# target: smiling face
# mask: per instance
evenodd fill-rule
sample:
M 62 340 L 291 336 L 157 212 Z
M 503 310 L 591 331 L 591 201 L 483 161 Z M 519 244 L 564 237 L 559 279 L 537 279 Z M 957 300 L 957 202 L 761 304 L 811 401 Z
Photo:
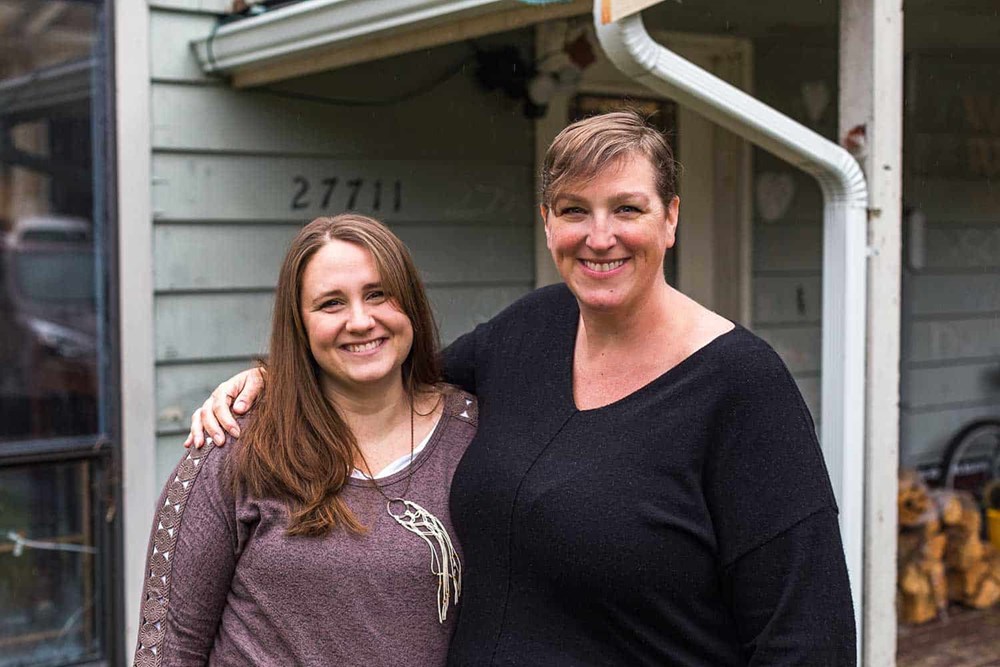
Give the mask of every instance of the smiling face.
M 666 250 L 674 245 L 679 203 L 677 196 L 664 204 L 657 190 L 656 174 L 650 161 L 642 155 L 629 155 L 601 170 L 592 178 L 569 183 L 554 195 L 550 207 L 541 206 L 548 248 L 563 279 L 577 298 L 582 308 L 604 311 L 631 308 L 663 280 L 663 263 Z
M 383 291 L 380 277 L 371 253 L 359 245 L 334 238 L 317 250 L 302 273 L 300 296 L 301 314 L 311 353 L 320 369 L 319 382 L 325 395 L 355 396 L 375 389 L 383 391 L 394 383 L 402 383 L 401 368 L 413 345 L 413 328 L 410 320 Z

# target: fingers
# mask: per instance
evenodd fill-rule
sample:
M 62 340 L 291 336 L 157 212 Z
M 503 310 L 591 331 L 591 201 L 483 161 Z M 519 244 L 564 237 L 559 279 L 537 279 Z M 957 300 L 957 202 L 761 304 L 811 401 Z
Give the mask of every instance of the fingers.
M 227 430 L 236 438 L 239 434 L 239 429 L 230 414 L 230 425 L 221 424 L 217 416 L 216 408 L 220 400 L 224 402 L 226 411 L 228 414 L 228 397 L 221 393 L 222 384 L 212 395 L 203 405 L 200 409 L 202 426 L 204 430 L 212 439 L 216 446 L 221 446 L 225 444 L 226 436 L 223 429 L 225 425 Z
M 190 447 L 193 445 L 196 449 L 200 449 L 204 445 L 205 441 L 204 431 L 202 426 L 201 411 L 201 407 L 192 413 L 190 430 L 188 435 L 184 442 L 184 447 Z
M 263 374 L 260 368 L 255 368 L 244 372 L 244 383 L 242 388 L 236 396 L 233 406 L 233 412 L 237 414 L 244 414 L 255 402 L 262 390 L 264 385 Z

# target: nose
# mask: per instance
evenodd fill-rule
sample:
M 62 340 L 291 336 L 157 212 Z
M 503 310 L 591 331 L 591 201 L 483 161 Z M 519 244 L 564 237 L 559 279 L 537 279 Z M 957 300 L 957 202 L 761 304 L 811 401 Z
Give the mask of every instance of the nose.
M 367 304 L 363 302 L 352 304 L 346 325 L 346 329 L 352 333 L 362 333 L 370 329 L 374 326 L 374 321 L 369 311 Z
M 596 252 L 603 252 L 609 250 L 615 246 L 617 242 L 613 222 L 610 215 L 598 213 L 593 217 L 587 237 L 586 241 L 587 247 Z

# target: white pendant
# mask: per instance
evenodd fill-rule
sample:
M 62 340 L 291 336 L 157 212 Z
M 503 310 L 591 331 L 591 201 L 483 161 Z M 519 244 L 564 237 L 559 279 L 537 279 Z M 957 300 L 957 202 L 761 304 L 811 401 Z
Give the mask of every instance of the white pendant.
M 418 504 L 401 498 L 394 498 L 387 501 L 387 512 L 405 529 L 419 536 L 428 544 L 431 554 L 431 572 L 438 577 L 438 591 L 437 598 L 439 622 L 444 623 L 453 591 L 454 603 L 458 603 L 461 590 L 461 565 L 459 557 L 445 528 L 439 519 Z M 402 505 L 402 510 L 398 515 L 393 512 L 393 505 Z

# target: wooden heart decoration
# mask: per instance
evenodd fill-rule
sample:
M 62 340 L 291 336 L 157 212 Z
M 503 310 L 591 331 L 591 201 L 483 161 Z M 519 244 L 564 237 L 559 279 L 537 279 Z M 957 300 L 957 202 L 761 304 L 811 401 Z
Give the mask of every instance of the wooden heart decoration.
M 808 118 L 813 125 L 817 124 L 822 117 L 830 102 L 831 96 L 829 87 L 825 81 L 818 80 L 804 82 L 801 87 L 801 94 Z
M 783 217 L 788 210 L 794 197 L 796 188 L 794 178 L 790 172 L 766 172 L 759 175 L 756 180 L 755 191 L 755 199 L 758 215 L 767 222 L 774 222 Z

